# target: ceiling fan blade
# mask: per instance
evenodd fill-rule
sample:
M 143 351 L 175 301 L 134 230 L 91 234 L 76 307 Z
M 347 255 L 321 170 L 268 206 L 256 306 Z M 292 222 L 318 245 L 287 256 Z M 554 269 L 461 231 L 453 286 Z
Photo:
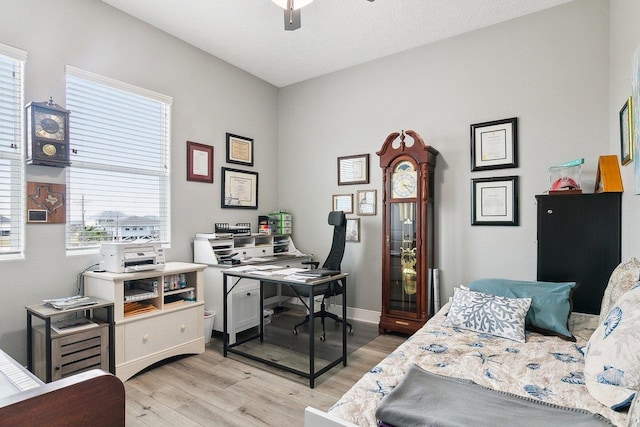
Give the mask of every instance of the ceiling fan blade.
M 291 7 L 290 9 L 284 11 L 284 29 L 287 31 L 291 31 L 299 29 L 301 26 L 301 18 L 300 9 L 294 11 Z

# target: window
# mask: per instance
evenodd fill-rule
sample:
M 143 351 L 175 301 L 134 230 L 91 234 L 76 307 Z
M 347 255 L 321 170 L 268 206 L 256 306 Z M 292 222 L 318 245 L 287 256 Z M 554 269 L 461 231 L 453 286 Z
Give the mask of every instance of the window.
M 0 44 L 0 258 L 18 258 L 23 256 L 24 238 L 24 180 L 24 149 L 23 145 L 24 137 L 23 124 L 24 86 L 23 77 L 26 58 L 26 52 Z
M 67 92 L 67 107 L 70 111 L 71 166 L 67 170 L 67 250 L 71 252 L 75 250 L 98 247 L 102 241 L 126 241 L 140 239 L 157 239 L 166 244 L 170 244 L 170 113 L 172 98 L 68 66 L 66 70 Z

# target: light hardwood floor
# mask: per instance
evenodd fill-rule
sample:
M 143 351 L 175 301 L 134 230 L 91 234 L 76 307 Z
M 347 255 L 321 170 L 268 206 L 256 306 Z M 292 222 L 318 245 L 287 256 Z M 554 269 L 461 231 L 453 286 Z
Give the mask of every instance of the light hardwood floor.
M 310 389 L 307 379 L 233 355 L 226 358 L 222 356 L 221 339 L 214 337 L 203 354 L 176 358 L 135 376 L 126 382 L 126 420 L 127 426 L 302 426 L 304 418 L 304 408 L 309 405 L 325 411 L 364 374 L 398 346 L 406 337 L 373 333 L 369 342 L 358 348 L 348 356 L 348 364 L 345 368 L 341 364 L 318 378 L 314 389 Z M 356 322 L 354 335 L 363 327 Z

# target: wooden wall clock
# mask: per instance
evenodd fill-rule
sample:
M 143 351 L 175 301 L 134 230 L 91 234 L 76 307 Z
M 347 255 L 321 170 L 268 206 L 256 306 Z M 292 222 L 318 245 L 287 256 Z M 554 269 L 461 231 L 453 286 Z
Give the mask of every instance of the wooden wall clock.
M 382 202 L 383 206 L 382 265 L 382 307 L 379 326 L 379 333 L 394 332 L 412 334 L 426 322 L 433 302 L 429 300 L 430 271 L 434 268 L 434 173 L 438 151 L 432 147 L 425 145 L 421 137 L 414 131 L 409 130 L 390 134 L 377 154 L 380 159 L 380 166 L 383 170 L 383 189 Z M 413 139 L 413 143 L 406 143 L 404 138 L 408 135 Z
M 46 102 L 31 102 L 26 107 L 26 118 L 27 164 L 63 167 L 70 165 L 69 128 L 69 111 L 54 103 L 51 98 Z

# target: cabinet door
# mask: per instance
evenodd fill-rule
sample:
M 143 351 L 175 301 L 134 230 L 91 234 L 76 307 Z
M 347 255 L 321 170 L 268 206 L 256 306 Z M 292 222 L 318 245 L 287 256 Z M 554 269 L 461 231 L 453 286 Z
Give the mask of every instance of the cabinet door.
M 598 314 L 600 309 L 601 300 L 611 272 L 620 263 L 621 217 L 621 193 L 602 193 L 600 194 L 587 194 L 538 196 L 538 255 L 537 274 L 538 280 L 551 281 L 577 281 L 581 291 L 574 294 L 573 305 L 574 311 Z
M 230 333 L 239 332 L 258 325 L 260 321 L 259 314 L 259 289 L 255 289 L 239 292 L 234 292 L 232 295 L 232 302 L 233 308 Z

